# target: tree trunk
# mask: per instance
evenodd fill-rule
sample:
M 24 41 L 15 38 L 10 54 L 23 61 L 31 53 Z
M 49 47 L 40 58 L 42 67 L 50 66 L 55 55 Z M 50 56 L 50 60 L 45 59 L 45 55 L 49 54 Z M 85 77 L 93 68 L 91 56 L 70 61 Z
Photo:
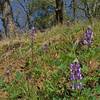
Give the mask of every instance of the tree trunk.
M 77 4 L 77 0 L 72 0 L 73 12 L 74 22 L 76 18 L 76 16 Z
M 31 25 L 30 12 L 30 10 L 28 8 L 26 11 L 26 6 L 24 6 L 22 2 L 19 0 L 17 0 L 20 5 L 23 9 L 26 14 L 27 18 L 27 24 L 29 29 L 31 29 L 32 26 Z M 24 1 L 24 3 L 26 3 L 25 0 Z
M 85 14 L 85 15 L 88 19 L 91 24 L 92 24 L 92 15 L 90 13 L 89 4 L 88 6 L 88 1 L 86 0 L 84 2 Z
M 27 18 L 28 28 L 31 29 L 32 27 L 29 14 L 27 12 Z
M 14 21 L 13 17 L 13 13 L 11 5 L 9 0 L 5 0 L 1 2 L 0 1 L 0 5 L 1 15 L 2 15 L 1 19 L 3 23 L 4 32 L 6 37 L 8 37 L 8 32 L 9 28 L 8 25 L 11 21 L 13 24 L 13 19 Z
M 7 31 L 6 20 L 4 14 L 5 16 L 4 12 L 5 6 L 4 5 L 5 1 L 0 1 L 0 6 L 1 16 L 1 20 L 3 24 L 4 31 L 6 38 L 8 36 Z
M 7 28 L 6 22 L 5 18 L 1 18 L 2 23 L 3 21 L 4 32 L 6 37 L 8 37 Z
M 55 9 L 56 15 L 56 19 L 57 23 L 59 23 L 63 24 L 63 0 L 56 0 L 56 11 Z
M 9 11 L 12 21 L 14 21 L 13 12 L 12 7 L 10 1 L 11 0 L 7 0 L 8 5 L 10 9 L 9 10 Z

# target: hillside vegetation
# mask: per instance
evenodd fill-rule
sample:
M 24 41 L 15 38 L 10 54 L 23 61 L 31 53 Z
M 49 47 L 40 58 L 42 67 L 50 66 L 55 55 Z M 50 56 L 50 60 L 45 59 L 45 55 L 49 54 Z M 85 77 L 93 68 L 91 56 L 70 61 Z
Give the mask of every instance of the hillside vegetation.
M 46 30 L 46 32 L 42 33 L 38 32 L 36 33 L 33 45 L 31 44 L 30 33 L 26 33 L 25 36 L 19 37 L 21 38 L 17 37 L 14 39 L 8 39 L 0 41 L 0 100 L 53 100 L 100 100 L 100 24 L 99 22 L 95 22 L 93 29 L 94 33 L 94 38 L 93 43 L 91 47 L 87 47 L 86 45 L 78 46 L 78 42 L 82 37 L 87 27 L 88 23 L 83 23 L 79 22 L 69 26 L 65 25 L 58 25 L 54 27 L 51 29 Z M 81 67 L 83 79 L 81 81 L 83 85 L 83 86 L 82 90 L 73 90 L 71 89 L 70 72 L 69 66 L 73 61 L 76 58 L 78 58 L 82 66 Z

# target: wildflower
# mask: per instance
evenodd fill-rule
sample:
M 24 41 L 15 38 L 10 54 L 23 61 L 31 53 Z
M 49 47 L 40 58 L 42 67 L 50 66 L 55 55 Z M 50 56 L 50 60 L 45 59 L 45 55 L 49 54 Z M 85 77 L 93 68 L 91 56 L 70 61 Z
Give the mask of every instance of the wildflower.
M 33 57 L 34 59 L 33 53 L 34 55 L 33 50 L 34 52 L 33 48 L 34 40 L 36 31 L 35 27 L 32 27 L 31 32 L 30 36 L 31 34 L 30 38 L 31 36 L 31 51 L 32 57 L 31 55 L 32 59 L 32 66 L 33 64 Z
M 31 39 L 34 40 L 35 35 L 36 31 L 35 27 L 33 26 L 31 30 Z
M 88 27 L 84 35 L 83 45 L 84 44 L 90 46 L 92 42 L 93 38 L 93 32 L 91 26 L 88 26 Z
M 13 77 L 12 76 L 12 66 L 10 66 L 6 68 L 4 74 L 6 76 L 5 79 L 7 82 L 10 82 Z
M 5 74 L 6 76 L 10 76 L 11 74 L 11 72 L 12 68 L 6 68 L 5 70 Z
M 70 65 L 70 80 L 75 81 L 83 79 L 82 78 L 81 71 L 81 67 L 79 66 L 81 66 L 78 60 L 79 59 L 75 59 L 73 63 L 71 64 Z M 78 82 L 74 83 L 73 82 L 72 88 L 78 88 L 78 90 L 81 86 L 81 83 L 76 83 Z

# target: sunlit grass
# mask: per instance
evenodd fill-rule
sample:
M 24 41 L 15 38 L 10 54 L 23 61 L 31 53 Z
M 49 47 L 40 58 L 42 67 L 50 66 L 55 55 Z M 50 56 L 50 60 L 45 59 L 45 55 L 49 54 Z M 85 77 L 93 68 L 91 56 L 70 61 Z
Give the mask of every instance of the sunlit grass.
M 2 89 L 5 93 L 5 91 L 9 94 L 8 97 L 12 100 L 19 100 L 17 99 L 24 100 L 38 100 L 37 98 L 39 98 L 39 100 L 44 100 L 44 99 L 51 100 L 70 100 L 70 98 L 74 99 L 85 100 L 92 100 L 92 98 L 94 98 L 93 100 L 99 100 L 100 96 L 100 77 L 100 52 L 100 38 L 99 40 L 100 34 L 100 24 L 99 22 L 95 22 L 93 27 L 94 33 L 94 39 L 93 44 L 90 49 L 86 46 L 84 46 L 77 48 L 76 41 L 79 41 L 83 35 L 84 32 L 88 25 L 88 23 L 85 23 L 80 22 L 73 24 L 69 27 L 65 25 L 58 25 L 54 27 L 51 29 L 49 29 L 43 33 L 37 32 L 35 38 L 33 46 L 33 64 L 32 66 L 31 43 L 29 33 L 26 34 L 20 38 L 10 39 L 4 40 L 0 42 L 0 70 L 2 70 L 1 75 L 2 79 L 0 79 L 0 89 Z M 83 90 L 79 91 L 73 91 L 70 86 L 71 82 L 69 79 L 69 66 L 70 64 L 77 56 L 82 65 L 82 70 L 83 78 L 82 82 L 84 86 Z M 5 73 L 6 68 L 10 69 L 11 67 L 11 71 L 9 74 L 10 79 L 6 80 L 5 76 L 6 77 Z M 48 47 L 46 51 L 43 48 L 44 44 L 47 44 Z M 76 47 L 77 49 L 77 55 L 76 52 Z

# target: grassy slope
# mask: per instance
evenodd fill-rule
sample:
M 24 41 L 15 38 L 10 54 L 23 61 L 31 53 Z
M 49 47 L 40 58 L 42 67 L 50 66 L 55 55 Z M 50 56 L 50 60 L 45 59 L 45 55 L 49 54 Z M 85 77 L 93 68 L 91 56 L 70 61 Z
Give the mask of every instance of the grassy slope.
M 87 26 L 86 24 L 78 23 L 69 27 L 65 26 L 66 25 L 61 26 L 59 25 L 44 33 L 37 33 L 34 41 L 33 54 L 33 62 L 34 64 L 32 66 L 31 44 L 29 39 L 28 36 L 26 36 L 20 39 L 10 40 L 5 40 L 0 42 L 0 72 L 1 78 L 0 83 L 1 93 L 4 92 L 5 97 L 7 97 L 18 100 L 19 96 L 21 98 L 32 100 L 36 100 L 31 98 L 35 97 L 34 98 L 39 95 L 42 100 L 44 100 L 44 98 L 52 98 L 49 100 L 56 100 L 58 98 L 70 98 L 71 94 L 73 98 L 77 98 L 79 96 L 82 100 L 90 98 L 94 96 L 99 99 L 98 94 L 97 89 L 99 88 L 100 82 L 99 83 L 100 79 L 99 80 L 100 74 L 100 38 L 100 24 L 98 21 L 94 26 L 94 40 L 93 44 L 91 48 L 84 46 L 78 48 L 76 44 L 74 43 L 77 41 L 81 38 L 83 33 Z M 82 65 L 82 71 L 84 78 L 82 81 L 84 84 L 85 89 L 83 90 L 81 94 L 78 93 L 80 92 L 75 91 L 73 92 L 70 87 L 69 74 L 69 67 L 70 63 L 77 57 L 78 57 Z M 44 44 L 48 45 L 47 51 L 43 50 L 43 46 Z M 34 90 L 35 88 L 38 93 L 39 91 L 38 95 L 35 94 Z M 7 73 L 8 69 L 10 73 L 8 75 Z M 19 84 L 14 83 L 16 80 Z M 36 87 L 31 87 L 30 86 L 34 85 Z M 75 51 L 76 47 L 77 49 L 76 54 Z M 89 91 L 89 93 L 88 93 L 84 91 Z M 64 94 L 65 92 L 70 94 Z M 23 83 L 27 83 L 25 84 L 23 86 Z M 27 91 L 27 87 L 29 87 L 28 90 Z M 90 89 L 92 89 L 92 94 Z M 19 88 L 21 87 L 22 89 Z

